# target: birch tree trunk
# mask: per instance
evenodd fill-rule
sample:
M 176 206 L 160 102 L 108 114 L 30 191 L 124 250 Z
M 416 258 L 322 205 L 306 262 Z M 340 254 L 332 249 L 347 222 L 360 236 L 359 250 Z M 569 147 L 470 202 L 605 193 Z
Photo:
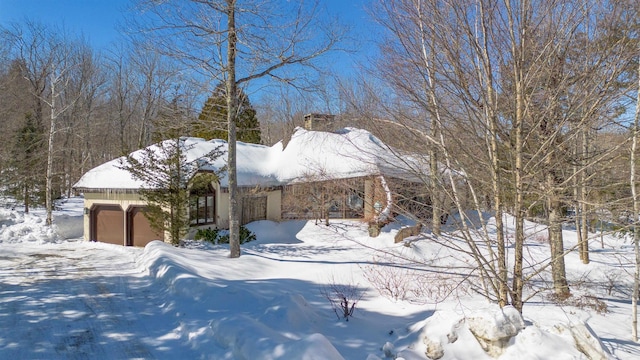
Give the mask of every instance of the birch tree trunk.
M 632 145 L 630 155 L 630 185 L 632 194 L 633 208 L 633 238 L 635 257 L 635 266 L 634 281 L 632 297 L 632 335 L 633 341 L 638 342 L 638 331 L 637 327 L 638 321 L 638 299 L 640 288 L 640 230 L 637 225 L 640 214 L 640 200 L 638 196 L 636 184 L 636 156 L 638 144 L 638 134 L 640 123 L 640 76 L 638 85 L 634 121 L 632 135 Z M 640 62 L 636 73 L 640 75 Z
M 524 228 L 524 211 L 522 210 L 524 201 L 523 164 L 523 136 L 524 100 L 523 91 L 521 83 L 516 82 L 516 101 L 515 134 L 515 144 L 514 148 L 515 166 L 514 176 L 515 194 L 514 202 L 515 228 L 515 235 L 513 278 L 512 292 L 511 294 L 512 304 L 518 311 L 522 312 L 523 302 L 523 289 L 524 285 L 523 266 Z M 516 70 L 516 78 L 521 78 L 518 74 Z
M 418 16 L 418 25 L 421 32 L 420 41 L 421 50 L 426 74 L 426 83 L 425 85 L 432 116 L 429 125 L 430 136 L 434 139 L 439 138 L 442 121 L 439 110 L 440 105 L 436 95 L 434 73 L 432 67 L 435 62 L 435 56 L 433 44 L 428 44 L 425 34 L 425 20 L 423 14 L 423 4 L 421 0 L 416 3 L 416 8 Z M 439 160 L 438 154 L 439 148 L 436 144 L 430 143 L 428 147 L 429 163 L 430 161 L 429 188 L 432 208 L 431 221 L 432 233 L 437 236 L 441 236 L 441 218 L 443 211 L 443 201 L 440 195 Z
M 227 47 L 227 67 L 226 71 L 227 79 L 227 105 L 228 109 L 227 113 L 228 129 L 228 163 L 229 209 L 229 235 L 230 253 L 229 257 L 233 258 L 237 258 L 241 256 L 239 233 L 239 197 L 237 183 L 236 147 L 237 90 L 236 75 L 237 37 L 235 23 L 235 12 L 236 0 L 227 0 L 227 30 L 228 34 Z
M 523 37 L 528 34 L 526 30 L 530 20 L 530 4 L 528 0 L 523 0 L 517 8 L 513 8 L 507 1 L 506 6 L 509 19 L 509 29 L 510 49 L 513 61 L 513 76 L 515 88 L 515 110 L 513 122 L 514 140 L 513 154 L 514 162 L 514 175 L 513 184 L 515 189 L 514 200 L 515 233 L 513 278 L 512 293 L 512 305 L 521 313 L 524 302 L 523 297 L 524 278 L 523 273 L 523 251 L 525 238 L 524 233 L 524 171 L 523 167 L 524 147 L 524 128 L 526 103 L 525 88 L 525 65 L 526 61 L 525 48 L 526 41 Z
M 57 116 L 56 107 L 56 99 L 57 95 L 56 90 L 56 83 L 58 80 L 55 69 L 52 72 L 50 85 L 51 97 L 50 106 L 51 108 L 50 125 L 48 137 L 48 148 L 47 157 L 45 197 L 46 217 L 46 225 L 48 226 L 52 225 L 52 211 L 53 207 L 52 200 L 52 189 L 53 167 L 54 137 L 56 129 Z
M 503 220 L 504 216 L 502 200 L 502 187 L 500 181 L 499 145 L 498 122 L 496 93 L 494 87 L 494 72 L 488 43 L 489 27 L 485 13 L 484 3 L 480 3 L 480 20 L 481 38 L 476 37 L 476 41 L 480 42 L 479 51 L 483 61 L 478 63 L 483 64 L 479 69 L 482 73 L 486 95 L 485 118 L 486 118 L 488 133 L 484 136 L 488 138 L 488 151 L 490 162 L 491 183 L 493 192 L 493 205 L 495 213 L 496 238 L 498 257 L 497 255 L 498 277 L 498 303 L 502 307 L 509 303 L 508 294 L 509 287 L 508 282 L 507 257 Z

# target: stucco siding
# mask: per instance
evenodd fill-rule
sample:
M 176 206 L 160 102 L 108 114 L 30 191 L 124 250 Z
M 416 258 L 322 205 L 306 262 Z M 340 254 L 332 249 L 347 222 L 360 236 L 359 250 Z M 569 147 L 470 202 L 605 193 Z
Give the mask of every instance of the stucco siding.
M 276 221 L 276 222 L 281 221 L 282 210 L 281 209 L 281 199 L 282 197 L 281 190 L 275 190 L 269 192 L 267 196 L 267 220 Z

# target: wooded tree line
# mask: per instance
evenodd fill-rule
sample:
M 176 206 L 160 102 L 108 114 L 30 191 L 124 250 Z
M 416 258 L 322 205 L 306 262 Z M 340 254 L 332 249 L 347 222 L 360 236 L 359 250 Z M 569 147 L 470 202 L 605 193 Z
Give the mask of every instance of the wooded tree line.
M 1 28 L 0 89 L 0 109 L 4 130 L 0 136 L 4 145 L 0 150 L 0 176 L 3 185 L 2 192 L 18 202 L 27 212 L 31 206 L 45 205 L 48 178 L 52 197 L 71 195 L 73 185 L 85 171 L 110 160 L 159 141 L 177 136 L 190 136 L 226 139 L 226 108 L 218 104 L 226 99 L 219 84 L 203 105 L 196 102 L 207 94 L 189 88 L 190 80 L 181 75 L 174 63 L 156 52 L 141 46 L 123 45 L 111 50 L 97 51 L 84 40 L 56 28 L 28 21 Z M 240 94 L 243 133 L 239 141 L 261 143 L 260 128 L 255 110 L 246 95 Z M 49 160 L 51 169 L 47 170 Z

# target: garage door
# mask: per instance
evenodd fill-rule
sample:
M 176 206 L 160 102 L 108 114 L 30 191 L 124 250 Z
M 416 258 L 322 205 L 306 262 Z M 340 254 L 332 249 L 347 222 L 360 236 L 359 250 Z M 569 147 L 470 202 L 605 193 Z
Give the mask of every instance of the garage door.
M 154 240 L 163 240 L 164 234 L 153 229 L 150 224 L 148 219 L 145 217 L 144 212 L 145 207 L 136 206 L 129 209 L 127 218 L 129 222 L 129 240 L 128 244 L 139 247 L 143 247 L 148 243 Z
M 119 205 L 94 205 L 92 212 L 92 216 L 91 223 L 92 227 L 91 232 L 91 236 L 92 240 L 120 245 L 124 245 L 124 230 L 125 226 L 124 221 L 124 212 Z

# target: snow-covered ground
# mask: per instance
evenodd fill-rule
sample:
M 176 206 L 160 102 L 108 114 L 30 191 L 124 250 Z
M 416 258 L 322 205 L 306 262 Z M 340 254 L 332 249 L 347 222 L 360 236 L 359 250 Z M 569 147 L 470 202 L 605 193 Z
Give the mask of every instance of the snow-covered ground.
M 45 228 L 43 211 L 24 214 L 18 210 L 0 209 L 0 359 L 103 358 L 304 359 L 426 359 L 428 355 L 445 359 L 490 359 L 475 336 L 492 339 L 500 346 L 490 352 L 501 359 L 578 359 L 597 358 L 640 359 L 640 346 L 631 341 L 631 313 L 630 296 L 632 248 L 627 240 L 609 236 L 592 240 L 591 264 L 583 266 L 574 251 L 567 256 L 567 267 L 574 295 L 571 305 L 555 305 L 544 292 L 528 300 L 521 317 L 513 308 L 498 309 L 473 292 L 468 283 L 458 283 L 468 269 L 461 258 L 426 235 L 411 240 L 410 244 L 393 244 L 399 226 L 388 226 L 377 239 L 368 237 L 366 226 L 360 222 L 333 221 L 329 227 L 303 221 L 250 223 L 259 240 L 243 246 L 243 255 L 238 259 L 228 259 L 228 246 L 188 242 L 181 249 L 155 241 L 143 249 L 82 242 L 82 200 L 70 199 L 55 215 L 53 228 Z M 358 300 L 351 319 L 338 319 L 329 299 L 338 292 L 346 293 L 349 300 Z M 526 250 L 529 259 L 542 259 L 549 254 L 545 241 L 531 241 Z M 565 230 L 567 247 L 575 243 L 575 233 Z

